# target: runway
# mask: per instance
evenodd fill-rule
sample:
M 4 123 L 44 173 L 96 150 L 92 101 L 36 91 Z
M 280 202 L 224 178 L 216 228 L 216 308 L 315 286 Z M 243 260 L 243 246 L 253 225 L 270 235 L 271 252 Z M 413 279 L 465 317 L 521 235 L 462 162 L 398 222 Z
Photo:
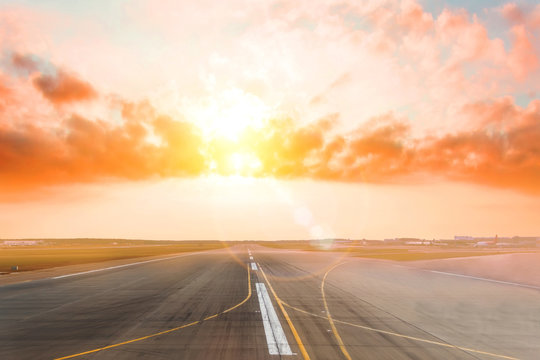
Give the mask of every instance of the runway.
M 540 290 L 404 267 L 394 262 L 351 258 L 338 253 L 308 252 L 270 249 L 251 245 L 185 255 L 124 266 L 100 266 L 96 270 L 0 286 L 0 359 L 319 359 L 537 359 L 540 352 Z

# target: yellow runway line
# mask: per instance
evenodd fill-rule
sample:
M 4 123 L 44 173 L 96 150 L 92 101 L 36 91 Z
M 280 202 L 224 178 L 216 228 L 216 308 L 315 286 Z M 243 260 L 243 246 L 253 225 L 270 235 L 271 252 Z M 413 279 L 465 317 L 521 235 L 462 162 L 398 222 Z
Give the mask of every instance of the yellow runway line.
M 488 356 L 496 358 L 511 360 L 519 360 L 518 358 L 484 351 L 454 345 L 437 341 L 396 333 L 395 332 L 377 329 L 345 321 L 334 319 L 332 317 L 332 322 L 338 323 L 355 327 L 365 330 L 379 333 L 398 337 L 439 346 L 456 349 L 464 351 Z M 282 304 L 296 311 L 316 317 L 328 320 L 328 317 L 306 311 L 288 304 L 288 303 L 281 301 Z M 324 282 L 328 273 L 338 266 L 345 263 L 341 263 L 328 270 L 324 277 L 323 282 Z M 329 314 L 328 310 L 326 314 Z
M 139 341 L 154 337 L 182 329 L 199 323 L 201 321 L 196 321 L 191 323 L 167 330 L 157 333 L 138 338 L 111 345 L 91 350 L 71 355 L 54 359 L 56 360 L 60 360 L 72 358 L 92 353 L 108 349 L 117 347 Z
M 329 309 L 324 289 L 326 279 L 329 273 L 335 268 L 345 263 L 341 263 L 335 265 L 328 270 L 324 275 L 323 279 L 321 283 L 321 289 L 322 297 L 328 321 L 329 321 L 332 331 L 338 343 L 340 349 L 347 360 L 352 360 L 350 354 L 349 354 L 335 325 L 330 312 Z
M 249 265 L 247 266 L 248 284 L 248 296 L 239 303 L 219 313 L 209 316 L 205 318 L 201 321 L 196 321 L 167 330 L 145 336 L 114 344 L 103 347 L 90 350 L 84 352 L 53 359 L 56 360 L 61 360 L 73 358 L 92 353 L 118 347 L 132 343 L 155 337 L 169 333 L 198 324 L 211 319 L 235 309 L 247 302 L 250 298 L 252 294 L 251 285 L 251 281 Z
M 309 360 L 310 358 L 300 337 L 289 316 L 282 303 L 282 301 L 277 295 L 273 288 L 260 264 L 259 263 L 259 268 L 269 287 L 274 297 L 284 316 L 291 330 L 304 359 Z
M 244 300 L 237 304 L 225 310 L 219 314 L 216 314 L 216 316 L 222 314 L 229 312 L 237 308 L 245 303 L 251 298 L 252 294 L 251 284 L 250 271 L 249 264 L 247 265 L 248 283 L 248 294 Z

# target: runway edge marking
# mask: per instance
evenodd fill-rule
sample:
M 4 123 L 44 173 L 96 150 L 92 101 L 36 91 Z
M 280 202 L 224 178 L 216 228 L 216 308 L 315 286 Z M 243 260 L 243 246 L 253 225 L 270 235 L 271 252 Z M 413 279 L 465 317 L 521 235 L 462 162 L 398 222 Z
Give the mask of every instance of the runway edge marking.
M 540 290 L 540 286 L 529 285 L 520 283 L 505 281 L 474 276 L 456 273 L 446 272 L 434 270 L 424 270 L 432 273 L 445 275 L 459 277 L 472 279 L 477 280 L 502 284 L 507 285 L 516 286 L 534 289 Z
M 80 272 L 62 275 L 49 278 L 54 280 L 59 279 L 75 276 L 98 272 L 115 269 L 133 266 L 142 264 L 168 260 L 176 258 L 201 254 L 201 252 L 194 252 L 196 253 L 191 253 L 172 256 L 168 257 L 137 262 L 108 267 Z
M 221 312 L 207 317 L 200 321 L 196 321 L 163 331 L 145 336 L 110 345 L 103 347 L 90 350 L 83 352 L 62 357 L 56 358 L 53 360 L 61 360 L 73 358 L 97 352 L 125 345 L 136 342 L 155 337 L 169 333 L 201 323 L 207 320 L 209 320 L 231 311 L 237 308 L 247 302 L 252 296 L 250 267 L 246 266 L 247 271 L 248 285 L 248 295 L 242 301 L 235 305 Z
M 289 316 L 282 303 L 282 301 L 277 295 L 266 275 L 263 269 L 259 263 L 259 268 L 273 295 L 285 318 L 291 330 L 304 359 L 307 360 L 311 360 L 308 353 L 296 329 Z

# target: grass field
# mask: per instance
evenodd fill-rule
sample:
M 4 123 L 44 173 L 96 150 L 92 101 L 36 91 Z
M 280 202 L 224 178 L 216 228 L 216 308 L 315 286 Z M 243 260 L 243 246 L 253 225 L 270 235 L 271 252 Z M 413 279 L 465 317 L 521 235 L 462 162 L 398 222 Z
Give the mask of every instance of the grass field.
M 401 249 L 398 251 L 382 251 L 373 253 L 371 252 L 365 252 L 351 251 L 351 255 L 358 257 L 399 261 L 406 261 L 429 260 L 463 257 L 467 257 L 491 255 L 510 253 L 514 253 L 517 251 L 489 251 L 485 250 L 475 251 L 449 251 L 436 249 L 429 251 L 417 251 L 405 249 Z
M 160 241 L 109 239 L 45 239 L 39 245 L 25 246 L 6 246 L 0 247 L 0 273 L 10 273 L 12 266 L 18 266 L 18 271 L 28 271 L 70 265 L 125 259 L 216 249 L 232 246 L 239 243 L 247 244 L 254 243 L 270 248 L 293 249 L 308 251 L 318 251 L 347 252 L 349 256 L 400 261 L 427 260 L 524 252 L 522 249 L 474 249 L 470 248 L 452 249 L 439 247 L 421 246 L 398 247 L 392 246 L 359 246 L 335 248 L 326 247 L 326 243 L 303 241 L 233 242 L 205 241 Z
M 62 266 L 141 257 L 173 254 L 178 253 L 216 249 L 226 247 L 226 243 L 214 241 L 168 242 L 126 240 L 113 240 L 115 241 L 85 239 L 63 240 L 46 240 L 43 245 L 29 246 L 13 246 L 0 248 L 0 273 L 10 273 L 12 266 L 18 266 L 18 271 L 28 271 Z
M 291 241 L 278 241 L 272 242 L 261 242 L 260 245 L 271 248 L 293 249 L 307 251 L 320 251 L 347 252 L 350 256 L 377 259 L 381 259 L 397 261 L 406 261 L 429 260 L 464 257 L 482 256 L 523 252 L 536 252 L 539 250 L 523 249 L 508 249 L 486 248 L 452 248 L 437 246 L 393 246 L 389 245 L 371 246 L 360 246 L 356 245 L 349 247 L 332 247 L 324 248 L 329 245 L 325 242 Z

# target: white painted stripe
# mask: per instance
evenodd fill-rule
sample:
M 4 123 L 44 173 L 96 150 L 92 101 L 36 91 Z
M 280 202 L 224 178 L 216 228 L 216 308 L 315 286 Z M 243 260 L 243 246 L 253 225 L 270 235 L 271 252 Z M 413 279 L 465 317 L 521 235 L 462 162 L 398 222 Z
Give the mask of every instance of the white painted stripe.
M 50 279 L 59 279 L 74 276 L 82 275 L 91 273 L 98 272 L 115 269 L 132 266 L 142 264 L 154 262 L 167 260 L 181 257 L 188 256 L 196 254 L 197 253 L 192 253 L 188 254 L 184 254 L 176 256 L 164 258 L 150 260 L 132 263 L 125 264 L 121 265 L 98 269 L 92 270 L 76 273 L 69 274 L 53 277 Z
M 460 274 L 445 272 L 432 270 L 428 270 L 428 271 L 433 273 L 446 275 L 460 277 L 491 282 L 503 284 L 508 285 L 517 286 L 536 289 L 540 289 L 540 287 L 536 286 L 523 284 L 519 283 L 503 281 L 486 278 L 472 276 Z
M 251 263 L 251 268 L 253 271 L 257 271 L 258 269 L 256 264 L 255 263 Z
M 264 283 L 256 283 L 257 293 L 267 342 L 270 355 L 293 355 L 287 340 L 269 296 Z
M 250 260 L 253 260 L 253 258 L 254 257 L 250 256 Z

